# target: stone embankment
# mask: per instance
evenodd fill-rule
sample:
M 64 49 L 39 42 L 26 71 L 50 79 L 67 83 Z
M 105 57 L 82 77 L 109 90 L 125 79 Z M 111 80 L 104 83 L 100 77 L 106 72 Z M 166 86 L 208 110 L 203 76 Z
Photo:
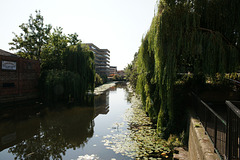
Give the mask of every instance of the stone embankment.
M 189 151 L 186 151 L 182 148 L 175 148 L 176 151 L 178 151 L 178 154 L 175 154 L 174 157 L 175 159 L 182 160 L 220 160 L 220 158 L 215 151 L 212 143 L 199 119 L 197 119 L 194 113 L 190 113 L 189 118 L 190 118 L 189 129 L 188 150 Z
M 196 116 L 192 116 L 190 120 L 189 139 L 188 150 L 189 148 L 189 159 L 194 160 L 220 160 L 220 158 L 215 152 L 214 147 L 204 128 L 199 120 L 194 117 Z
M 95 88 L 93 94 L 94 95 L 99 95 L 103 93 L 103 92 L 116 85 L 117 82 L 111 82 L 107 83 Z

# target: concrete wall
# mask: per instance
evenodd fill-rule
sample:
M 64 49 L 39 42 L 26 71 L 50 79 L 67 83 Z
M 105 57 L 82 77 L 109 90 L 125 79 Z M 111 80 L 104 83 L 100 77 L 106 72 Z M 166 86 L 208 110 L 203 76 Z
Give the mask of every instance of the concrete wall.
M 208 135 L 205 134 L 205 130 L 198 119 L 194 118 L 194 116 L 191 116 L 190 119 L 189 138 L 188 147 L 189 155 L 189 159 L 192 160 L 220 160 L 219 156 L 214 152 L 214 147 L 208 136 Z

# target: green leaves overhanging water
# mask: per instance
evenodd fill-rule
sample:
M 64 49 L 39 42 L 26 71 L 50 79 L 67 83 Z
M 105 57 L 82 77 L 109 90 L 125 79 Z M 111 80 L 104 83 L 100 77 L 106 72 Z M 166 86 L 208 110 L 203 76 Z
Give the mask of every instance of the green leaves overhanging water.
M 240 5 L 239 1 L 215 0 L 208 1 L 204 0 L 197 1 L 193 0 L 160 0 L 157 14 L 155 16 L 152 21 L 151 27 L 143 39 L 139 51 L 137 61 L 137 79 L 136 90 L 141 96 L 146 111 L 153 121 L 157 123 L 158 132 L 168 134 L 174 132 L 174 126 L 180 117 L 176 117 L 176 107 L 173 103 L 173 96 L 174 86 L 176 79 L 176 73 L 182 73 L 191 72 L 197 75 L 213 76 L 217 73 L 235 72 L 239 66 L 239 40 L 240 20 L 235 18 L 240 16 L 240 11 L 235 7 Z
M 71 100 L 84 102 L 87 97 L 86 93 L 90 90 L 93 92 L 94 90 L 95 71 L 94 64 L 94 54 L 90 51 L 89 51 L 87 47 L 81 46 L 81 43 L 76 45 L 72 45 L 66 48 L 62 56 L 57 60 L 62 61 L 62 66 L 59 68 L 54 68 L 50 70 L 46 70 L 41 77 L 44 80 L 43 85 L 45 97 L 48 100 L 55 100 L 59 99 L 67 101 L 71 101 Z

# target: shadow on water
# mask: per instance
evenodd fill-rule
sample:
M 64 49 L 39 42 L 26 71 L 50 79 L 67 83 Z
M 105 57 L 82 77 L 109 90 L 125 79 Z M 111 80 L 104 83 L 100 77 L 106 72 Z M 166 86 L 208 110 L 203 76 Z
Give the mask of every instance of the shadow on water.
M 112 87 L 101 95 L 95 97 L 93 106 L 66 105 L 62 104 L 51 106 L 46 106 L 39 104 L 30 105 L 22 104 L 3 108 L 1 105 L 0 114 L 0 159 L 8 160 L 9 159 L 70 159 L 74 160 L 93 159 L 103 160 L 108 159 L 120 159 L 153 158 L 160 158 L 165 159 L 172 158 L 172 152 L 166 145 L 166 141 L 159 138 L 156 133 L 149 118 L 141 107 L 141 103 L 130 88 L 126 87 L 126 83 L 117 83 L 116 86 Z
M 40 104 L 28 105 L 21 104 L 13 107 L 8 107 L 0 110 L 0 157 L 5 157 L 8 159 L 29 159 L 61 159 L 68 149 L 83 148 L 85 145 L 94 134 L 94 119 L 100 114 L 107 114 L 109 111 L 109 91 L 99 96 L 95 96 L 94 105 L 86 107 L 80 106 L 67 106 L 61 105 L 53 107 L 45 106 Z

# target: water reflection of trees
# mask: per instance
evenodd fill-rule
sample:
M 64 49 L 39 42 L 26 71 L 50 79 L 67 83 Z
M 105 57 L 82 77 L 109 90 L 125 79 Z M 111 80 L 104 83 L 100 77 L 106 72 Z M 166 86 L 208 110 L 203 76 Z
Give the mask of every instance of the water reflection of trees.
M 40 126 L 39 130 L 35 135 L 30 138 L 26 139 L 12 147 L 9 148 L 9 152 L 16 156 L 15 159 L 61 159 L 63 154 L 64 156 L 67 149 L 71 148 L 76 149 L 84 146 L 84 145 L 93 135 L 94 129 L 93 131 L 94 125 L 93 119 L 94 113 L 94 108 L 87 108 L 75 107 L 70 109 L 65 109 L 57 112 L 55 111 L 48 111 L 45 116 L 40 119 Z
M 126 91 L 125 94 L 125 98 L 129 104 L 130 102 L 131 104 L 131 98 L 133 95 L 134 94 L 130 86 L 128 86 L 127 82 L 123 81 L 121 82 L 115 83 L 117 84 L 109 89 L 109 90 L 113 92 L 113 91 L 117 91 L 117 89 L 120 89 L 118 88 L 123 89 Z
M 125 82 L 125 87 L 123 87 L 126 92 L 125 93 L 125 98 L 129 104 L 130 102 L 131 104 L 132 95 L 133 97 L 134 93 L 130 85 L 131 84 L 126 84 Z
M 5 131 L 0 133 L 0 139 L 5 140 L 6 144 L 0 143 L 0 149 L 2 150 L 9 147 L 8 152 L 14 155 L 16 159 L 62 159 L 62 156 L 65 155 L 67 150 L 71 148 L 75 150 L 75 149 L 83 147 L 93 135 L 94 131 L 94 123 L 93 119 L 100 114 L 107 114 L 109 111 L 109 92 L 106 92 L 100 96 L 95 97 L 95 102 L 94 106 L 90 107 L 62 107 L 47 108 L 42 106 L 36 110 L 30 112 L 31 108 L 37 108 L 30 105 L 30 108 L 22 111 L 20 108 L 8 112 L 9 117 L 7 121 L 0 123 L 0 130 Z M 6 113 L 0 113 L 0 120 L 2 115 L 6 115 Z M 26 113 L 27 110 L 30 113 Z
M 108 90 L 112 91 L 115 91 L 120 88 L 123 89 L 127 88 L 126 87 L 126 82 L 122 81 L 124 82 L 117 82 L 115 86 L 112 87 Z

